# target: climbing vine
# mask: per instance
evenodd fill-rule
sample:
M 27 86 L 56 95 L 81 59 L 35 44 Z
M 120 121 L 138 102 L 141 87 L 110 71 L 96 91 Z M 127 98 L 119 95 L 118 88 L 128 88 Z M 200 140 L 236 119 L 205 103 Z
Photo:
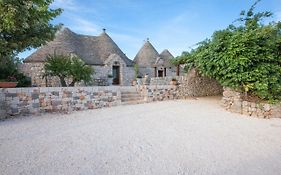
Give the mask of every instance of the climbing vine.
M 256 96 L 262 99 L 274 101 L 277 100 L 281 100 L 281 22 L 273 22 L 266 24 L 262 23 L 263 19 L 272 16 L 272 12 L 262 12 L 254 13 L 255 6 L 257 5 L 260 0 L 257 0 L 248 11 L 242 11 L 239 18 L 235 22 L 225 29 L 214 32 L 211 38 L 198 43 L 198 47 L 187 54 L 182 55 L 178 59 L 184 60 L 185 64 L 195 66 L 203 74 L 216 79 L 224 86 L 229 87 L 244 92 L 244 94 Z

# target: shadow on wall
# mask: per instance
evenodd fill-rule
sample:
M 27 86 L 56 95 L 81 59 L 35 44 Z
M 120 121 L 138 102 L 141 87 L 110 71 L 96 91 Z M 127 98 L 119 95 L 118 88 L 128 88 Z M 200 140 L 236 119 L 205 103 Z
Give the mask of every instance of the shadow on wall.
M 180 95 L 187 97 L 193 96 L 191 97 L 209 96 L 213 96 L 222 95 L 223 91 L 223 87 L 214 79 L 202 75 L 194 68 L 188 72 L 186 76 L 182 77 L 183 78 L 179 80 L 179 91 Z

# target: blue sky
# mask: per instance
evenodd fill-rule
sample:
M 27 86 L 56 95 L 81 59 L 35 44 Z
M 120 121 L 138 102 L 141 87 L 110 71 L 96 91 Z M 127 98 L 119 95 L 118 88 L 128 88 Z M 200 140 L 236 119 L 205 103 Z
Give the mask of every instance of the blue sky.
M 215 30 L 223 29 L 237 19 L 241 10 L 247 10 L 256 0 L 153 0 L 63 0 L 55 0 L 50 8 L 63 8 L 64 12 L 51 23 L 62 23 L 76 33 L 91 35 L 98 35 L 102 32 L 102 28 L 106 28 L 108 33 L 126 55 L 132 60 L 144 43 L 147 37 L 150 41 L 159 52 L 167 48 L 175 56 L 180 55 L 182 51 L 187 51 L 197 43 L 205 39 L 210 37 Z M 272 11 L 275 15 L 270 19 L 273 21 L 281 21 L 281 0 L 262 0 L 258 5 L 256 11 L 261 11 L 265 10 Z M 31 54 L 34 50 L 19 54 L 23 58 Z

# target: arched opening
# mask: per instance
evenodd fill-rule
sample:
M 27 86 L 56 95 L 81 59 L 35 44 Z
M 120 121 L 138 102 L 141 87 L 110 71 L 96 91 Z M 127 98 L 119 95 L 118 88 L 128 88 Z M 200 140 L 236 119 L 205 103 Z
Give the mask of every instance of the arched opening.
M 113 85 L 119 85 L 120 83 L 120 66 L 118 65 L 114 65 L 112 68 L 113 81 Z

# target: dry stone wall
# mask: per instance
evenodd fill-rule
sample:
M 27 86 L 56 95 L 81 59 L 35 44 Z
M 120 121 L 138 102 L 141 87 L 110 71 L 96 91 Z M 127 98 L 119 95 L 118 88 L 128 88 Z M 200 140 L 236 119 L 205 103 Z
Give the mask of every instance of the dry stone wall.
M 173 85 L 159 85 L 161 86 L 153 85 L 142 85 L 144 86 L 139 86 L 138 92 L 139 90 L 140 92 L 144 98 L 144 101 L 147 102 L 161 101 L 170 100 L 179 99 L 178 92 L 177 94 L 178 90 L 177 86 Z
M 83 87 L 47 87 L 25 88 L 0 88 L 0 120 L 9 117 L 25 115 L 36 115 L 44 113 L 60 112 L 67 113 L 73 111 L 85 110 L 115 106 L 122 104 L 121 99 L 121 93 L 124 91 L 131 91 L 131 90 L 139 92 L 143 98 L 143 102 L 148 102 L 178 99 L 177 86 L 165 85 L 163 86 L 105 86 Z
M 277 104 L 259 103 L 246 101 L 242 100 L 241 95 L 241 93 L 233 90 L 229 88 L 224 88 L 223 96 L 222 101 L 222 105 L 226 110 L 237 113 L 243 114 L 243 115 L 256 117 L 263 118 L 281 118 L 281 103 Z
M 185 97 L 192 97 L 211 96 L 222 95 L 223 89 L 221 85 L 215 80 L 211 78 L 202 75 L 195 69 L 193 69 L 189 71 L 187 75 L 180 78 L 179 79 L 179 95 Z
M 37 114 L 49 112 L 69 112 L 74 111 L 100 108 L 113 106 L 120 105 L 121 99 L 120 91 L 118 87 L 69 87 L 65 88 L 59 87 L 43 87 L 39 88 L 14 88 L 0 89 L 1 93 L 1 114 L 2 118 L 4 117 L 11 116 L 24 115 Z
M 207 96 L 211 96 L 222 95 L 223 89 L 221 85 L 215 80 L 205 76 L 200 75 L 198 71 L 195 69 L 190 70 L 185 76 L 164 77 L 160 77 L 150 78 L 149 84 L 152 85 L 169 85 L 172 79 L 176 79 L 178 84 L 178 90 L 179 96 L 183 98 L 194 97 Z

